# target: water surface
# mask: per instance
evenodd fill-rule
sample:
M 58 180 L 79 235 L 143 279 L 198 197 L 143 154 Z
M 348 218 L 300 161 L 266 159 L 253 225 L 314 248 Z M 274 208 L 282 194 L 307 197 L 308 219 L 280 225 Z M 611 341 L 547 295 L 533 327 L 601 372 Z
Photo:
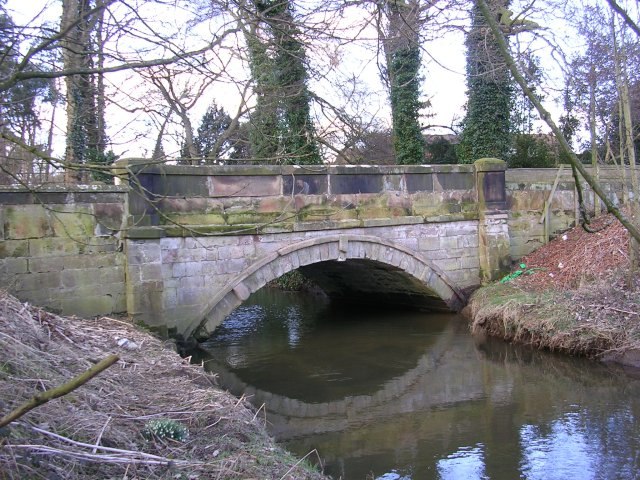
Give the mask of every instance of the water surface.
M 220 374 L 221 384 L 237 395 L 247 395 L 256 406 L 266 406 L 268 427 L 277 440 L 301 457 L 315 449 L 327 474 L 342 479 L 627 479 L 640 478 L 640 380 L 618 368 L 511 346 L 502 342 L 471 337 L 465 322 L 455 315 L 333 309 L 316 298 L 263 289 L 238 308 L 204 345 L 206 367 Z

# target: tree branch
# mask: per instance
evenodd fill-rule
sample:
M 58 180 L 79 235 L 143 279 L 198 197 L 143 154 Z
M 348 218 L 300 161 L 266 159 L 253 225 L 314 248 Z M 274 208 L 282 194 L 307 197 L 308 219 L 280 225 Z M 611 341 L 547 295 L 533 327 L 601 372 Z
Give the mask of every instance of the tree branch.
M 119 356 L 115 355 L 111 355 L 86 371 L 64 384 L 36 395 L 0 419 L 0 429 L 19 418 L 31 410 L 51 400 L 65 395 L 78 388 L 115 363 L 119 360 Z
M 625 10 L 614 0 L 607 0 L 607 1 L 611 8 L 621 16 L 627 24 L 636 34 L 636 35 L 640 37 L 640 28 L 637 23 L 633 21 Z

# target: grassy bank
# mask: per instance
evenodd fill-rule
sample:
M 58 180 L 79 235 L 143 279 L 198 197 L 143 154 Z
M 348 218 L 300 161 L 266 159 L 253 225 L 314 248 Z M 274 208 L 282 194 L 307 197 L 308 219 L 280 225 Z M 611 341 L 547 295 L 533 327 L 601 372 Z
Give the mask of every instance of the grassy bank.
M 107 318 L 89 320 L 56 316 L 22 303 L 0 291 L 0 417 L 40 392 L 61 385 L 109 355 L 118 354 L 119 361 L 84 385 L 68 394 L 36 408 L 0 430 L 0 479 L 44 478 L 85 479 L 105 478 L 134 479 L 250 478 L 271 479 L 323 479 L 322 475 L 277 446 L 266 433 L 264 411 L 253 411 L 247 402 L 220 390 L 215 384 L 215 378 L 176 354 L 172 344 L 163 342 L 123 321 Z
M 579 227 L 568 232 L 523 259 L 518 274 L 512 275 L 507 282 L 488 285 L 475 292 L 468 305 L 472 331 L 487 334 L 538 348 L 578 355 L 640 367 L 640 275 L 629 275 L 628 236 L 618 223 L 608 223 L 608 218 L 602 218 L 601 223 L 608 226 L 596 234 L 586 233 Z

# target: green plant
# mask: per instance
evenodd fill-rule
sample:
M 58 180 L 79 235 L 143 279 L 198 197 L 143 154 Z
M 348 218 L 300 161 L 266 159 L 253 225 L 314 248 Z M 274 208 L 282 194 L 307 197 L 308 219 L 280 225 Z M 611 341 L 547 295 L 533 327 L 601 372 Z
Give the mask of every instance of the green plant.
M 491 35 L 487 35 L 488 27 L 477 2 L 473 2 L 471 10 L 471 27 L 465 41 L 467 52 L 466 72 L 468 91 L 468 98 L 465 117 L 462 123 L 463 130 L 456 151 L 460 163 L 470 164 L 481 158 L 488 157 L 506 159 L 512 146 L 510 113 L 513 101 L 513 90 L 510 72 L 500 54 L 498 46 Z M 490 0 L 490 8 L 496 12 L 509 4 L 504 0 Z
M 499 283 L 506 283 L 524 274 L 529 275 L 540 269 L 535 268 L 527 269 L 526 264 L 522 263 L 519 265 L 519 269 L 507 275 L 500 280 Z
M 278 288 L 285 291 L 301 291 L 309 286 L 309 281 L 301 272 L 297 270 L 293 270 L 284 274 L 280 277 L 273 281 L 273 285 Z
M 182 442 L 185 441 L 189 434 L 187 427 L 181 423 L 177 421 L 169 419 L 160 419 L 158 420 L 154 420 L 148 421 L 145 425 L 142 433 L 144 437 L 148 439 L 157 438 L 164 439 L 166 438 Z

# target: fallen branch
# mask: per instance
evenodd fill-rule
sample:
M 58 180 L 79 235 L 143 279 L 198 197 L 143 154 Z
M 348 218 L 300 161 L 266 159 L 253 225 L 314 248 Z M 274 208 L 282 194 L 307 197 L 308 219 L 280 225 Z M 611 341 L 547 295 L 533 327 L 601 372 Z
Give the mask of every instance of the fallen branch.
M 590 305 L 590 307 L 601 308 L 607 310 L 611 310 L 620 313 L 632 315 L 640 316 L 640 313 L 632 311 L 624 310 L 604 305 Z
M 0 428 L 5 426 L 24 415 L 31 410 L 51 400 L 65 395 L 78 388 L 119 360 L 118 355 L 111 355 L 68 382 L 59 386 L 35 395 L 29 400 L 0 419 Z

